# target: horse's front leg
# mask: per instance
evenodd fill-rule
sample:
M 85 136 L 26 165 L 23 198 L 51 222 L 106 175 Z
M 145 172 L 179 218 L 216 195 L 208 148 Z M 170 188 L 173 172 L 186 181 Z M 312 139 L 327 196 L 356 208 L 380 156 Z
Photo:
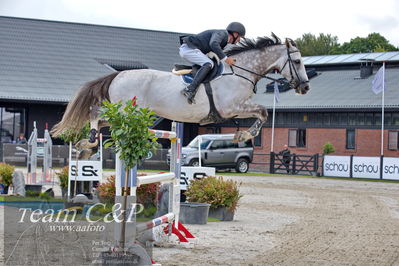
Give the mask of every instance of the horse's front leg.
M 264 106 L 255 104 L 246 104 L 241 106 L 241 109 L 245 112 L 243 112 L 238 116 L 243 117 L 256 117 L 258 118 L 255 122 L 248 130 L 244 131 L 237 131 L 234 137 L 233 142 L 241 142 L 246 141 L 255 137 L 258 135 L 261 129 L 263 124 L 266 122 L 268 115 L 267 110 Z

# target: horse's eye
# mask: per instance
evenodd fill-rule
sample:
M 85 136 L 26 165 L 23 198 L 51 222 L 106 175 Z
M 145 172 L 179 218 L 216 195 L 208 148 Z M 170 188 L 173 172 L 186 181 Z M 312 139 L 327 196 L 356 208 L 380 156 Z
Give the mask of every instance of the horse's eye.
M 295 64 L 300 64 L 301 60 L 300 62 L 300 59 L 297 59 L 295 60 L 294 61 Z

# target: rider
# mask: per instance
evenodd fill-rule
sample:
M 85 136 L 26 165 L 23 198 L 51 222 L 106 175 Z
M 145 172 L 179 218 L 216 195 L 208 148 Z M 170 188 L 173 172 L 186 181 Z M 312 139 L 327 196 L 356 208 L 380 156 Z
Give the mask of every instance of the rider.
M 211 51 L 215 53 L 220 59 L 230 65 L 234 64 L 234 59 L 225 55 L 222 49 L 228 44 L 235 44 L 239 42 L 241 37 L 245 37 L 245 29 L 244 25 L 238 22 L 232 22 L 227 26 L 226 30 L 207 30 L 196 35 L 191 35 L 183 38 L 183 43 L 180 47 L 179 53 L 181 57 L 194 64 L 200 65 L 201 67 L 197 72 L 191 84 L 182 90 L 181 93 L 186 96 L 189 104 L 194 103 L 194 99 L 198 87 L 213 67 L 213 61 L 204 54 L 206 54 Z

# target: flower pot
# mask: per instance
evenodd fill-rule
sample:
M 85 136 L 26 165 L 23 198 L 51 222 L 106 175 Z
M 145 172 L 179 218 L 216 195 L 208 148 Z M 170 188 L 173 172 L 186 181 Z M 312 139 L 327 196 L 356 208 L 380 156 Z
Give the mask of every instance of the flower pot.
M 42 185 L 41 185 L 25 184 L 25 191 L 28 191 L 41 193 L 42 189 Z
M 3 185 L 5 184 L 0 184 L 0 194 L 8 194 L 8 192 L 9 186 Z
M 62 197 L 62 198 L 66 198 L 67 197 L 68 189 L 68 188 L 61 187 Z
M 210 204 L 206 203 L 199 203 L 185 202 L 180 204 L 180 213 L 179 220 L 184 224 L 205 224 L 207 223 Z
M 210 208 L 209 211 L 209 217 L 212 218 L 218 219 L 222 221 L 232 221 L 234 217 L 234 211 L 232 211 L 228 208 L 224 206 L 220 206 L 222 207 L 212 208 Z

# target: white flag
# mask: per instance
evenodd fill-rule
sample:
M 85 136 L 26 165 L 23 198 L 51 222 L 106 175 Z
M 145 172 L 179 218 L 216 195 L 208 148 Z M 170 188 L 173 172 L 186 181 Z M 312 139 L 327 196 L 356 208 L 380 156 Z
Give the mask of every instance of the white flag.
M 280 100 L 279 90 L 277 82 L 274 82 L 274 93 L 275 101 L 278 103 Z
M 384 72 L 385 74 L 384 64 L 378 71 L 375 76 L 372 82 L 372 91 L 376 94 L 378 94 L 382 92 L 385 88 L 384 84 L 385 82 Z

